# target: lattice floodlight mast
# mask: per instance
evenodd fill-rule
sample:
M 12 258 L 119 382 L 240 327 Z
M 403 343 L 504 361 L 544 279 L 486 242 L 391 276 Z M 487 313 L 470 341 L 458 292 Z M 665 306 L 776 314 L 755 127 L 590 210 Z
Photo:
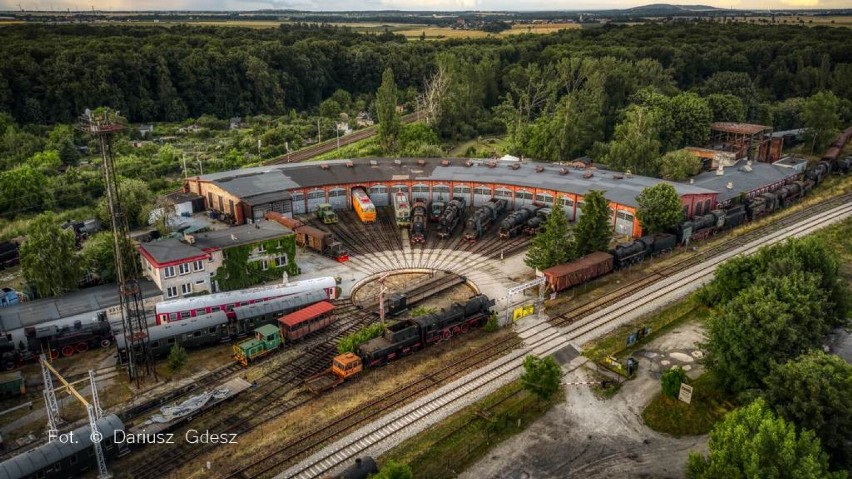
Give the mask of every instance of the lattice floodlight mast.
M 94 113 L 87 109 L 80 117 L 77 128 L 99 140 L 102 156 L 105 181 L 105 188 L 113 233 L 113 239 L 116 273 L 118 279 L 121 317 L 126 346 L 129 378 L 135 381 L 139 388 L 141 376 L 154 374 L 152 357 L 149 345 L 148 326 L 138 281 L 138 267 L 132 250 L 127 219 L 121 204 L 117 179 L 115 171 L 112 144 L 113 136 L 123 130 L 124 126 L 119 120 L 117 113 L 107 109 L 99 113 Z

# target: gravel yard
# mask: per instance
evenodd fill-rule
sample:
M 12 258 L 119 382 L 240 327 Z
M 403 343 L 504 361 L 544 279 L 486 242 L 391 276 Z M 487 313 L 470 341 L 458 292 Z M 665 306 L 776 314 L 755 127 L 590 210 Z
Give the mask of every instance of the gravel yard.
M 617 396 L 608 400 L 599 400 L 586 385 L 566 385 L 566 402 L 557 405 L 527 430 L 503 443 L 459 477 L 468 479 L 489 478 L 557 478 L 580 477 L 584 479 L 605 478 L 680 478 L 689 450 L 707 451 L 707 436 L 675 438 L 652 431 L 642 423 L 641 413 L 645 406 L 659 390 L 659 363 L 666 358 L 675 364 L 680 356 L 696 352 L 696 343 L 704 337 L 699 323 L 691 322 L 675 328 L 671 333 L 656 339 L 634 355 L 640 362 L 640 371 L 635 379 L 625 382 Z M 595 380 L 592 372 L 584 365 L 566 374 L 565 382 Z M 695 377 L 702 371 L 694 362 L 687 361 L 692 367 L 688 375 Z

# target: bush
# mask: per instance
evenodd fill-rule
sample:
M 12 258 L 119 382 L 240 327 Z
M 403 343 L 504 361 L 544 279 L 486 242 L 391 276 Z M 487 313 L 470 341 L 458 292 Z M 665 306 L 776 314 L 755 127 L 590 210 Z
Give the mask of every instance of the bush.
M 380 323 L 374 323 L 347 336 L 340 341 L 337 348 L 340 355 L 349 352 L 354 352 L 359 346 L 365 342 L 382 335 L 384 331 L 384 325 Z
M 676 399 L 679 394 L 681 383 L 687 382 L 687 378 L 686 373 L 680 366 L 676 366 L 663 373 L 661 380 L 662 393 L 666 396 L 672 399 Z
M 542 358 L 530 355 L 525 358 L 523 363 L 524 369 L 521 379 L 524 388 L 536 395 L 540 399 L 545 401 L 551 398 L 559 389 L 561 385 L 561 369 L 554 359 L 550 356 Z
M 180 369 L 184 366 L 187 361 L 188 357 L 186 350 L 181 346 L 179 344 L 175 344 L 171 349 L 168 358 L 169 367 L 172 371 L 176 371 Z
M 485 332 L 496 332 L 499 328 L 498 317 L 496 312 L 492 312 L 492 313 L 484 328 Z

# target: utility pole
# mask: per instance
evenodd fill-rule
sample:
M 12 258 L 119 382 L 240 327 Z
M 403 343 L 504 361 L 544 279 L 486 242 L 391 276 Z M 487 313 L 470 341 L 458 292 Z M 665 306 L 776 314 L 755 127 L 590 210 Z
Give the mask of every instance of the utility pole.
M 102 156 L 105 181 L 105 190 L 113 235 L 113 245 L 116 271 L 118 282 L 121 316 L 126 345 L 129 379 L 136 382 L 137 388 L 141 388 L 141 376 L 156 375 L 149 345 L 148 325 L 138 281 L 139 274 L 137 263 L 129 234 L 129 228 L 125 212 L 122 206 L 114 163 L 112 137 L 123 130 L 124 126 L 119 120 L 117 113 L 107 110 L 97 115 L 87 109 L 79 119 L 77 129 L 98 139 Z
M 203 176 L 203 167 L 200 158 L 196 158 L 199 168 L 199 176 Z
M 322 142 L 321 138 L 320 119 L 319 117 L 317 120 L 318 138 L 317 144 Z

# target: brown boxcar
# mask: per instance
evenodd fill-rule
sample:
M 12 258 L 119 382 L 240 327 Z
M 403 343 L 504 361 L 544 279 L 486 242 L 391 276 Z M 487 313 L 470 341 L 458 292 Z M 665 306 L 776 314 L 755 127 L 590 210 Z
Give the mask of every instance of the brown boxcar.
M 310 333 L 323 329 L 333 323 L 336 319 L 334 312 L 334 306 L 330 303 L 326 301 L 321 301 L 295 312 L 286 315 L 279 318 L 279 323 L 283 333 L 288 341 L 296 340 Z
M 287 228 L 295 230 L 296 229 L 304 224 L 301 220 L 286 217 L 279 213 L 270 211 L 265 214 L 265 219 L 278 222 L 278 223 Z
M 543 271 L 548 286 L 551 291 L 561 291 L 580 284 L 611 272 L 613 268 L 613 256 L 604 252 L 595 252 L 571 262 L 551 267 Z

